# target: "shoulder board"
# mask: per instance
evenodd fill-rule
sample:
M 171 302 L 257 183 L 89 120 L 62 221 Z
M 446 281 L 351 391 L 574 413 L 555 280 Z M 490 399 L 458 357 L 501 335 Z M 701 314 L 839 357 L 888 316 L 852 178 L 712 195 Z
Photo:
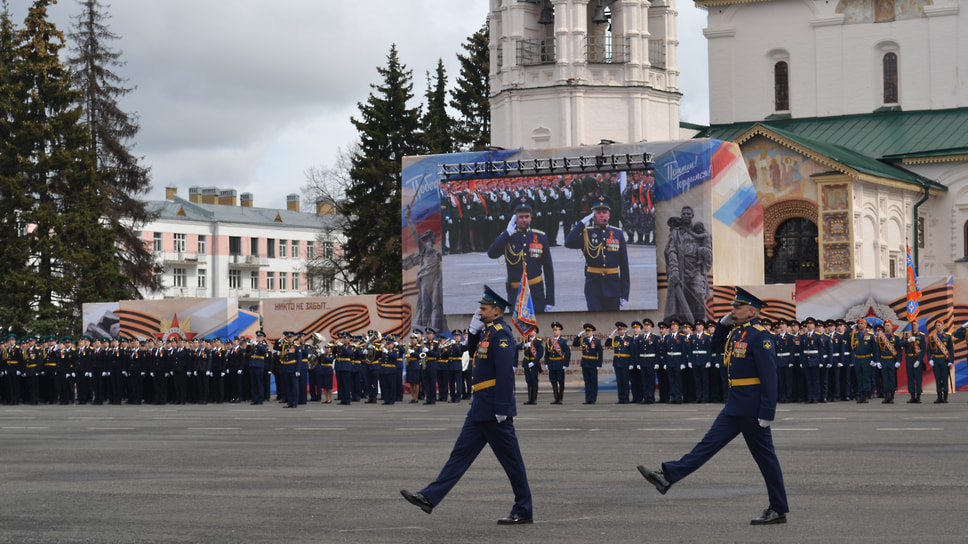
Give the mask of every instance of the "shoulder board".
M 494 330 L 498 331 L 503 329 L 504 328 L 502 324 L 496 324 L 494 325 L 493 326 Z
M 757 324 L 753 325 L 753 328 L 760 331 L 766 331 L 767 329 L 763 326 L 760 324 Z
M 538 337 L 535 337 L 533 341 L 535 342 L 539 342 L 542 340 Z
M 544 231 L 537 229 L 532 228 L 531 231 L 538 234 L 545 235 L 547 234 Z

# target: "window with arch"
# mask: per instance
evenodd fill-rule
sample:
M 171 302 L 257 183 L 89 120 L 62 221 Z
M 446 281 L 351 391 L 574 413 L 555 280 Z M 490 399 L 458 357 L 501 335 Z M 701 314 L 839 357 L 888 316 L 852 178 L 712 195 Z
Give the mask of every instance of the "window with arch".
M 883 100 L 885 104 L 893 104 L 898 103 L 898 58 L 896 53 L 892 52 L 888 52 L 883 57 Z
M 775 111 L 789 111 L 790 107 L 789 96 L 789 67 L 787 61 L 780 61 L 774 64 L 775 107 Z
M 966 221 L 963 227 L 963 253 L 962 258 L 968 258 L 968 221 Z

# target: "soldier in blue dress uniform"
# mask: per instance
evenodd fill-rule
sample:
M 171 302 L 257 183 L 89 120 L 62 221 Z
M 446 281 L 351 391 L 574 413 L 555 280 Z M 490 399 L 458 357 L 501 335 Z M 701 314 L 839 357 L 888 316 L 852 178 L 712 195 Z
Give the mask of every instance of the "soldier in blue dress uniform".
M 674 484 L 698 469 L 738 435 L 742 435 L 765 481 L 769 498 L 769 507 L 758 517 L 750 521 L 752 525 L 760 525 L 785 523 L 788 504 L 780 466 L 773 444 L 770 426 L 775 417 L 777 390 L 776 356 L 773 336 L 758 321 L 759 312 L 766 304 L 746 290 L 737 287 L 732 311 L 721 319 L 717 326 L 711 342 L 715 349 L 721 346 L 725 348 L 724 360 L 727 370 L 730 387 L 726 404 L 700 443 L 678 461 L 664 462 L 658 471 L 650 470 L 641 465 L 636 468 L 663 495 Z
M 664 362 L 668 381 L 669 402 L 673 404 L 682 404 L 684 392 L 682 374 L 686 367 L 685 354 L 688 344 L 684 334 L 679 329 L 680 323 L 678 319 L 670 319 L 669 334 L 665 342 L 665 358 Z
M 583 325 L 583 334 L 576 337 L 573 342 L 573 347 L 579 347 L 582 353 L 580 364 L 582 371 L 585 390 L 585 400 L 583 404 L 593 404 L 597 401 L 598 385 L 598 369 L 602 367 L 603 351 L 602 342 L 593 335 L 597 328 L 592 324 L 587 323 Z
M 506 473 L 513 489 L 515 500 L 509 515 L 498 520 L 498 524 L 505 525 L 529 524 L 533 522 L 532 497 L 523 460 L 513 424 L 516 409 L 513 391 L 515 378 L 513 362 L 516 351 L 513 336 L 502 316 L 510 304 L 485 285 L 479 309 L 470 323 L 468 347 L 474 354 L 473 396 L 470 410 L 450 456 L 435 481 L 417 493 L 400 490 L 405 499 L 429 514 L 444 498 L 463 475 L 485 446 L 489 445 Z
M 816 321 L 813 317 L 808 317 L 805 321 L 805 331 L 802 336 L 801 343 L 801 362 L 803 367 L 806 384 L 808 403 L 817 403 L 820 398 L 821 389 L 820 382 L 820 371 L 824 346 L 820 334 L 815 331 Z
M 867 321 L 862 318 L 857 321 L 854 331 L 849 336 L 851 358 L 857 378 L 857 403 L 867 403 L 871 395 L 871 384 L 872 368 L 879 356 L 875 337 L 867 329 Z
M 654 322 L 650 318 L 646 318 L 641 321 L 642 334 L 636 337 L 636 354 L 637 364 L 641 373 L 641 404 L 651 404 L 655 403 L 656 374 L 659 358 L 659 336 L 653 333 Z
M 623 322 L 615 322 L 615 331 L 608 341 L 608 347 L 613 348 L 613 368 L 617 385 L 617 390 L 618 404 L 629 404 L 630 380 L 629 368 L 632 361 L 633 351 L 633 337 L 627 333 L 627 325 Z
M 576 224 L 566 236 L 565 243 L 566 248 L 582 250 L 585 260 L 585 281 L 584 292 L 588 311 L 617 311 L 629 300 L 630 286 L 629 265 L 625 235 L 621 229 L 609 225 L 612 203 L 612 199 L 605 195 L 599 195 L 592 203 L 593 212 Z
M 563 404 L 563 398 L 565 371 L 570 362 L 570 350 L 566 340 L 560 336 L 563 329 L 562 323 L 557 322 L 552 322 L 552 337 L 547 338 L 544 350 L 545 352 L 545 367 L 548 372 L 548 376 L 552 387 L 554 399 L 550 404 Z
M 488 250 L 488 257 L 495 259 L 504 256 L 507 270 L 506 292 L 508 300 L 515 300 L 519 288 L 522 275 L 522 267 L 526 267 L 533 305 L 536 312 L 550 311 L 555 303 L 555 288 L 553 264 L 547 236 L 543 231 L 531 228 L 534 203 L 532 198 L 523 195 L 513 202 L 513 214 L 505 230 L 501 232 L 491 244 Z

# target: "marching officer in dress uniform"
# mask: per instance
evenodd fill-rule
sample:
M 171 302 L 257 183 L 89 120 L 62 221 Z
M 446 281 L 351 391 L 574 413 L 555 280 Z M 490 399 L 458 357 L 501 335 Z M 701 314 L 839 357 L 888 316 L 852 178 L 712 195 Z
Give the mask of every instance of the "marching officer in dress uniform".
M 627 334 L 627 325 L 623 322 L 616 322 L 614 330 L 608 341 L 608 347 L 613 348 L 613 368 L 617 385 L 617 390 L 618 404 L 629 404 L 630 381 L 629 368 L 631 363 L 633 354 L 633 339 L 631 335 Z
M 576 337 L 573 342 L 573 347 L 579 347 L 582 353 L 580 365 L 583 377 L 585 392 L 585 400 L 583 404 L 596 404 L 598 391 L 598 369 L 602 367 L 603 355 L 603 344 L 594 334 L 597 328 L 591 323 L 584 323 L 583 328 L 583 334 Z
M 571 352 L 566 340 L 561 335 L 563 328 L 562 324 L 558 322 L 552 322 L 552 337 L 548 338 L 544 349 L 545 365 L 553 391 L 554 399 L 550 404 L 563 404 L 563 399 L 565 371 L 569 365 Z
M 489 445 L 506 473 L 513 489 L 515 500 L 509 515 L 497 521 L 502 525 L 533 524 L 532 498 L 520 449 L 513 427 L 513 417 L 517 414 L 513 394 L 515 341 L 502 316 L 510 304 L 485 285 L 484 295 L 480 302 L 480 309 L 471 321 L 468 347 L 475 353 L 474 370 L 474 393 L 470 410 L 449 459 L 434 482 L 417 493 L 400 490 L 405 499 L 429 514 L 444 498 L 470 466 L 485 445 Z
M 656 371 L 659 364 L 659 337 L 651 331 L 655 324 L 650 318 L 646 318 L 641 321 L 642 334 L 637 336 L 636 349 L 637 366 L 641 369 L 641 403 L 646 404 L 653 404 L 655 400 L 656 380 Z
M 777 390 L 776 356 L 773 336 L 758 321 L 759 310 L 767 305 L 749 292 L 737 287 L 732 311 L 723 318 L 717 326 L 711 342 L 714 348 L 722 346 L 725 350 L 724 360 L 730 387 L 726 404 L 700 443 L 678 461 L 662 463 L 658 471 L 650 470 L 641 465 L 636 468 L 663 495 L 674 484 L 698 469 L 738 435 L 742 435 L 765 481 L 769 498 L 769 506 L 761 515 L 750 521 L 752 525 L 780 524 L 786 522 L 786 514 L 789 510 L 780 465 L 774 448 L 770 426 L 775 417 Z
M 612 203 L 612 199 L 605 195 L 599 195 L 592 204 L 593 212 L 576 224 L 566 236 L 565 243 L 566 248 L 582 250 L 585 260 L 585 281 L 584 292 L 588 311 L 617 311 L 629 300 L 630 288 L 629 263 L 625 235 L 621 229 L 609 225 Z
M 866 319 L 860 318 L 857 322 L 853 331 L 850 336 L 850 344 L 851 358 L 857 378 L 857 403 L 867 403 L 871 395 L 871 387 L 872 365 L 880 357 L 875 336 L 868 331 Z
M 549 312 L 555 303 L 555 286 L 553 265 L 549 241 L 546 235 L 543 231 L 532 228 L 532 214 L 534 210 L 534 201 L 530 197 L 522 196 L 513 201 L 514 213 L 507 226 L 491 244 L 488 250 L 488 257 L 495 259 L 504 256 L 507 272 L 506 288 L 508 300 L 515 300 L 519 289 L 523 269 L 527 270 L 532 301 L 536 312 Z
M 952 335 L 944 331 L 944 321 L 941 317 L 934 320 L 934 329 L 928 337 L 928 363 L 932 367 L 935 379 L 938 398 L 935 403 L 947 403 L 948 397 L 949 368 L 953 366 L 954 362 L 953 358 L 954 352 Z
M 517 347 L 518 350 L 523 350 L 523 355 L 522 366 L 528 391 L 528 400 L 522 404 L 531 405 L 536 404 L 538 389 L 538 378 L 540 373 L 542 373 L 541 360 L 544 354 L 544 347 L 541 339 L 537 337 L 539 330 L 536 326 L 530 330 L 528 334 Z

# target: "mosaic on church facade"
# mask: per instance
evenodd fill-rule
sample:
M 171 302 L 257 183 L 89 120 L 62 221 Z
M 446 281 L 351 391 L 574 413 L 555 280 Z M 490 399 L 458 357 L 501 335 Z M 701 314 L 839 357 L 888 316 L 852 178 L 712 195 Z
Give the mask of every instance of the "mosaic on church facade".
M 924 6 L 934 5 L 932 0 L 840 0 L 836 9 L 836 13 L 842 13 L 845 17 L 845 24 L 863 23 L 887 22 L 925 17 Z

